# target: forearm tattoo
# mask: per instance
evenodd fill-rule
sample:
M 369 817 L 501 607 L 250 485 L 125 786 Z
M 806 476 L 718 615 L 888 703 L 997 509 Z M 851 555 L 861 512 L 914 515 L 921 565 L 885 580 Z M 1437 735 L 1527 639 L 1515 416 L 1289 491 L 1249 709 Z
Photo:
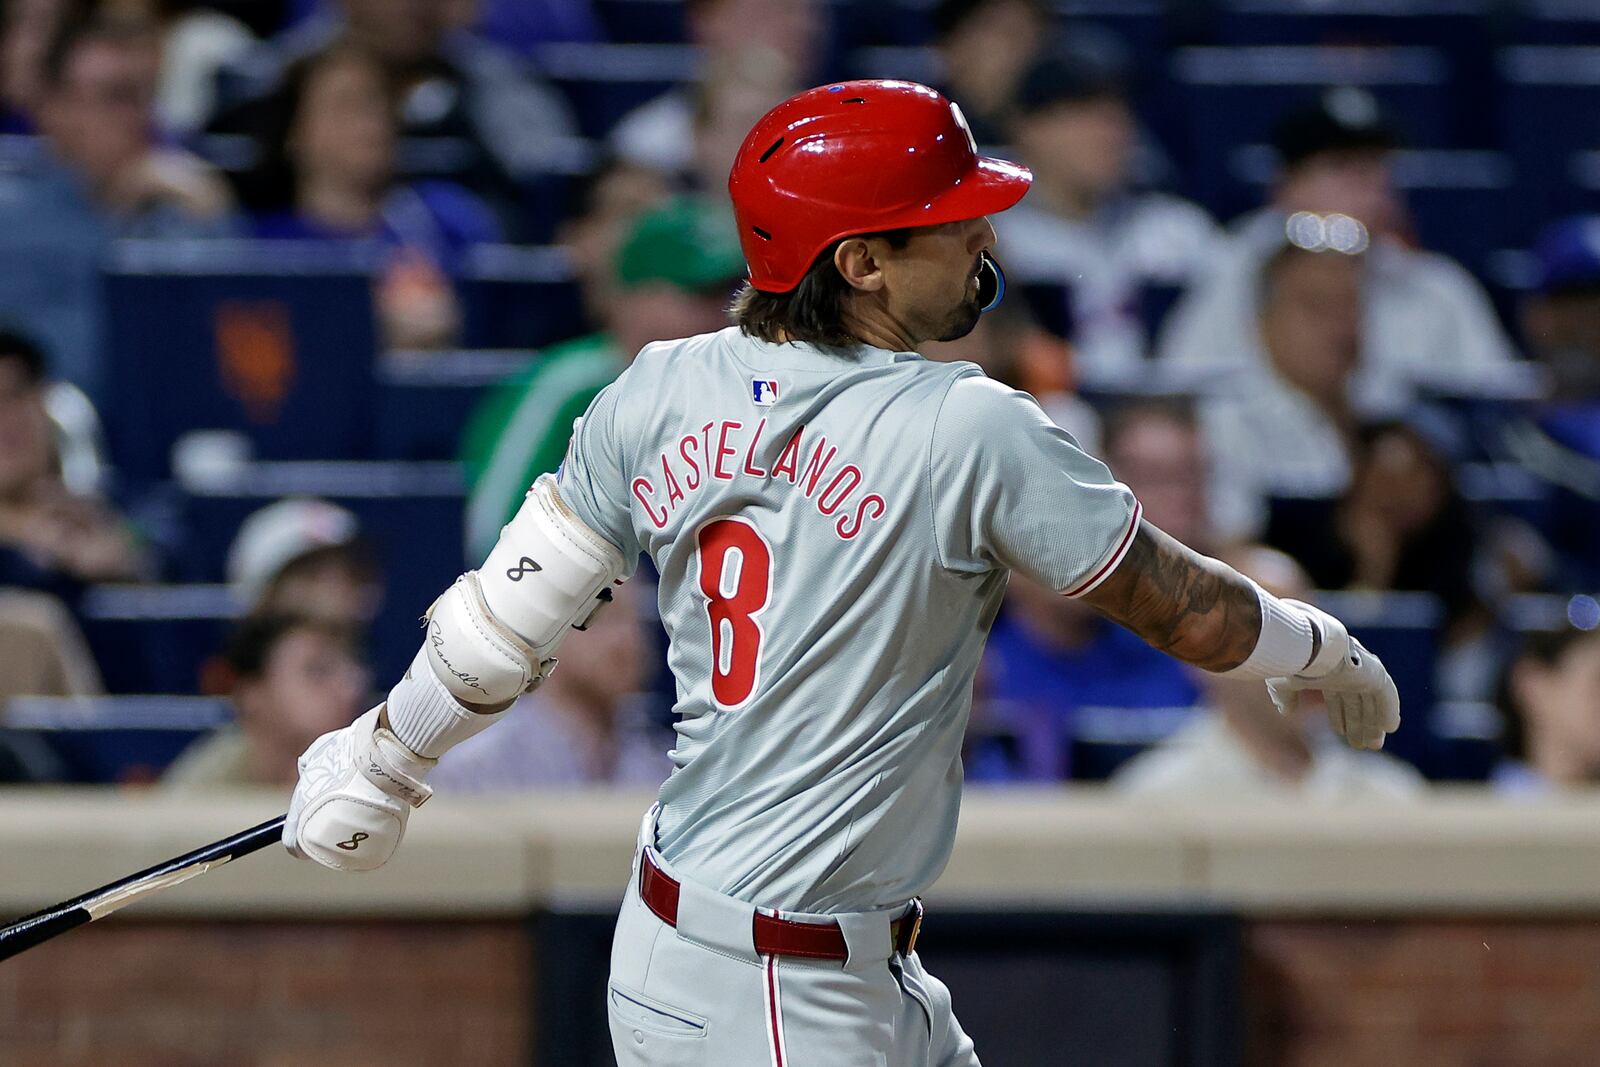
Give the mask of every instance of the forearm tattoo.
M 1125 559 L 1101 585 L 1083 597 L 1084 601 L 1141 637 L 1152 646 L 1208 671 L 1223 671 L 1242 664 L 1255 648 L 1262 626 L 1259 601 L 1254 587 L 1226 564 L 1196 552 L 1147 522 L 1142 522 Z

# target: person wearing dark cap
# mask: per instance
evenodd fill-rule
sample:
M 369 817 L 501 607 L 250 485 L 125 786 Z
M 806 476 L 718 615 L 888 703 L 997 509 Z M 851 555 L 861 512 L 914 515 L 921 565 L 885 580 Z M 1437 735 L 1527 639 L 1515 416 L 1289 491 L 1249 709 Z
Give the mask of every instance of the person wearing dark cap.
M 1284 244 L 1285 222 L 1298 213 L 1347 216 L 1361 222 L 1372 237 L 1363 279 L 1362 363 L 1352 383 L 1357 406 L 1404 404 L 1423 385 L 1470 394 L 1502 377 L 1514 353 L 1480 284 L 1453 259 L 1408 245 L 1406 213 L 1393 183 L 1390 164 L 1399 136 L 1368 91 L 1349 87 L 1325 90 L 1310 105 L 1288 112 L 1273 133 L 1281 167 L 1268 204 L 1236 221 L 1208 279 L 1181 300 L 1164 324 L 1158 350 L 1162 361 L 1175 371 L 1198 374 L 1237 370 L 1260 358 L 1248 343 L 1257 314 L 1258 278 L 1263 262 Z
M 1141 292 L 1144 286 L 1181 287 L 1190 282 L 1219 245 L 1220 231 L 1202 208 L 1174 196 L 1137 187 L 1134 178 L 1140 130 L 1128 97 L 1127 68 L 1113 48 L 1081 40 L 1074 47 L 1053 50 L 1036 60 L 1023 76 L 1018 95 L 1014 144 L 1035 172 L 1033 197 L 1012 211 L 995 217 L 996 230 L 1013 272 L 1022 281 L 1061 286 L 1069 295 L 1076 371 L 1090 387 L 1123 385 L 1149 372 L 1144 356 L 1148 341 L 1140 314 Z
M 562 460 L 573 424 L 599 392 L 626 368 L 640 348 L 651 341 L 712 331 L 727 324 L 726 309 L 745 264 L 731 219 L 705 201 L 681 196 L 642 216 L 623 241 L 613 262 L 617 291 L 607 303 L 603 330 L 553 347 L 529 369 L 501 385 L 479 404 L 466 429 L 461 453 L 470 483 L 466 528 L 469 554 L 482 559 L 520 505 L 527 489 L 540 474 L 554 471 Z
M 1523 331 L 1529 346 L 1529 355 L 1544 365 L 1550 376 L 1550 400 L 1556 404 L 1600 404 L 1600 214 L 1566 218 L 1550 225 L 1539 235 L 1533 250 L 1537 266 L 1535 290 L 1522 309 Z

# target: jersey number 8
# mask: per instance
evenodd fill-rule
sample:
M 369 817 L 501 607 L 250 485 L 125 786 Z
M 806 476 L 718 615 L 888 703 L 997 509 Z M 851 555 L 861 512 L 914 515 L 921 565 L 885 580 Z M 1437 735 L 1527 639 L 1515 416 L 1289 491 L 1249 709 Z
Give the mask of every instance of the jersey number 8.
M 771 582 L 771 550 L 766 541 L 751 523 L 741 518 L 720 518 L 703 525 L 697 535 L 700 592 L 705 599 L 710 630 L 712 695 L 719 708 L 732 711 L 746 705 L 758 685 L 763 631 L 758 618 L 769 602 Z

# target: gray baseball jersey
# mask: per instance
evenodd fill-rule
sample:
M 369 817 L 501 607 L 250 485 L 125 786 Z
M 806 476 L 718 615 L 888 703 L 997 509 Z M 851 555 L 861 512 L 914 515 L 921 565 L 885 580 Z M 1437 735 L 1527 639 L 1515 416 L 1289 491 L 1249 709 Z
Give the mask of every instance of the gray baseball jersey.
M 660 574 L 660 608 L 678 693 L 674 770 L 661 789 L 658 848 L 677 870 L 714 890 L 767 907 L 821 913 L 888 908 L 926 890 L 947 863 L 958 816 L 963 736 L 985 635 L 1014 569 L 1070 596 L 1088 592 L 1116 567 L 1132 542 L 1141 509 L 1132 494 L 1025 395 L 995 383 L 970 363 L 932 363 L 913 353 L 759 342 L 733 329 L 648 346 L 578 421 L 560 477 L 560 493 L 583 521 L 621 547 L 631 561 L 648 552 Z

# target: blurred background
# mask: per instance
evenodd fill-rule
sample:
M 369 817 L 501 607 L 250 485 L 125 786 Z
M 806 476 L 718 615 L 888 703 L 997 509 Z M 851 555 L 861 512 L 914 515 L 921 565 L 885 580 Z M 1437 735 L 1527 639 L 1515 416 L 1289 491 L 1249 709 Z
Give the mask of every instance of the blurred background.
M 1138 494 L 1150 521 L 1285 595 L 1316 598 L 1387 662 L 1401 691 L 1405 722 L 1380 756 L 1343 749 L 1317 718 L 1278 718 L 1263 690 L 1197 674 L 1051 592 L 1014 579 L 980 676 L 965 764 L 973 788 L 943 917 L 931 915 L 923 950 L 991 1064 L 1588 1064 L 1600 1034 L 1600 805 L 1600 474 L 1600 3 L 1573 0 L 4 0 L 0 37 L 0 784 L 0 911 L 27 912 L 281 809 L 304 745 L 368 707 L 410 661 L 431 598 L 484 555 L 534 477 L 559 463 L 573 419 L 646 341 L 717 329 L 744 269 L 724 188 L 731 157 L 754 119 L 788 94 L 830 78 L 897 76 L 937 85 L 960 104 L 980 145 L 1035 169 L 1029 198 L 994 221 L 1013 294 L 965 340 L 929 347 L 1027 391 Z M 444 760 L 411 866 L 350 888 L 261 856 L 172 894 L 172 902 L 37 950 L 0 971 L 0 1063 L 610 1063 L 601 998 L 609 928 L 638 814 L 666 773 L 674 693 L 647 568 L 597 627 L 564 645 L 561 670 L 503 725 Z

